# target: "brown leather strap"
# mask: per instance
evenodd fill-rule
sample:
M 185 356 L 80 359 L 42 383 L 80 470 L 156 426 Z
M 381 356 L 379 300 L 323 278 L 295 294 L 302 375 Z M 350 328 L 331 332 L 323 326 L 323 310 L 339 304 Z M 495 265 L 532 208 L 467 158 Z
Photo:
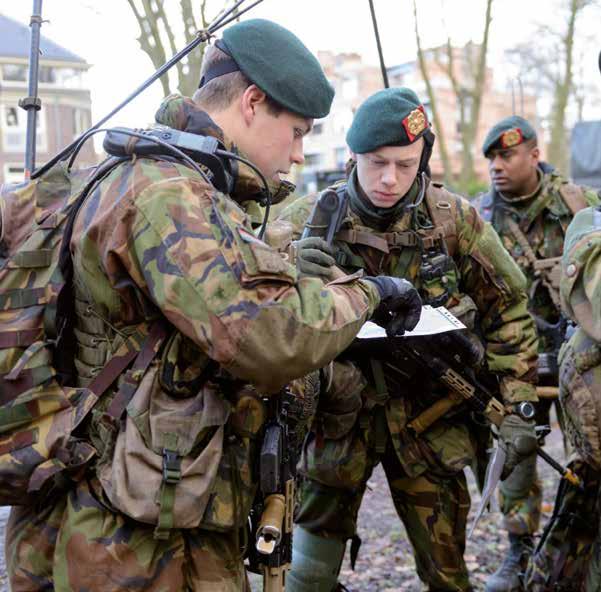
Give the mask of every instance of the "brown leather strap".
M 336 234 L 336 238 L 344 242 L 351 244 L 360 244 L 371 247 L 385 253 L 389 253 L 388 241 L 380 235 L 355 229 L 346 229 L 340 231 Z
M 26 347 L 38 340 L 42 338 L 42 328 L 18 331 L 8 331 L 0 333 L 0 349 L 4 349 L 14 347 Z
M 156 357 L 159 348 L 167 333 L 167 329 L 162 322 L 159 321 L 154 323 L 147 337 L 130 370 L 126 372 L 118 391 L 109 406 L 106 413 L 114 419 L 120 418 L 137 389 L 142 378 L 152 361 Z
M 451 257 L 457 252 L 458 242 L 456 224 L 456 197 L 443 188 L 435 185 L 431 183 L 426 191 L 425 200 L 431 218 L 437 234 L 429 233 L 433 238 L 444 240 L 449 254 Z M 428 248 L 426 244 L 423 245 Z
M 549 267 L 540 265 L 541 260 L 537 258 L 526 236 L 522 231 L 517 223 L 508 215 L 507 222 L 510 231 L 520 246 L 534 273 L 540 280 L 546 288 L 554 304 L 558 310 L 561 308 L 560 297 L 558 289 L 554 284 L 552 274 L 553 266 Z
M 570 183 L 560 185 L 559 192 L 564 202 L 570 210 L 574 216 L 579 211 L 589 206 L 585 199 L 583 189 L 577 185 Z

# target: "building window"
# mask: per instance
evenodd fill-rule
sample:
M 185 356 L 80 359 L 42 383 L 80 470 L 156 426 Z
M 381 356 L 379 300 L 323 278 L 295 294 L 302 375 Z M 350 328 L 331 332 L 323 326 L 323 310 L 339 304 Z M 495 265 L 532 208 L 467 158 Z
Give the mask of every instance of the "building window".
M 6 152 L 25 152 L 26 145 L 27 113 L 15 105 L 3 105 L 0 114 L 0 127 L 2 131 L 2 136 L 3 150 Z M 43 110 L 38 113 L 36 120 L 37 124 L 36 152 L 43 152 L 47 150 L 47 138 L 45 120 L 45 114 Z
M 323 123 L 319 122 L 321 123 L 315 123 L 312 130 L 312 134 L 315 135 L 321 135 L 323 132 Z
M 336 147 L 335 150 L 335 160 L 337 168 L 344 168 L 347 158 L 347 151 L 346 147 Z
M 20 165 L 10 164 L 5 164 L 4 167 L 4 183 L 8 184 L 13 183 L 18 183 L 23 182 L 24 178 L 25 171 L 24 166 Z
M 42 83 L 54 84 L 57 82 L 56 77 L 56 69 L 52 67 L 46 66 L 41 66 L 39 72 L 39 82 Z
M 2 76 L 4 81 L 17 82 L 27 82 L 27 74 L 28 70 L 27 66 L 23 65 L 9 64 L 4 64 L 2 67 Z
M 322 154 L 320 153 L 314 153 L 312 154 L 306 154 L 305 157 L 305 165 L 311 167 L 320 165 L 323 159 Z

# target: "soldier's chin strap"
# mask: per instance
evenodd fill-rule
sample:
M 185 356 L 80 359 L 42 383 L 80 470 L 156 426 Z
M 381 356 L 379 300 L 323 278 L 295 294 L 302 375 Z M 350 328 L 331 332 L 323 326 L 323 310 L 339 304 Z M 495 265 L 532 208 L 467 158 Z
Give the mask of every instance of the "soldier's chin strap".
M 422 136 L 424 140 L 424 147 L 422 151 L 420 162 L 418 170 L 418 173 L 426 173 L 427 176 L 430 177 L 429 161 L 431 157 L 434 143 L 435 139 L 435 135 L 429 127 L 424 132 Z

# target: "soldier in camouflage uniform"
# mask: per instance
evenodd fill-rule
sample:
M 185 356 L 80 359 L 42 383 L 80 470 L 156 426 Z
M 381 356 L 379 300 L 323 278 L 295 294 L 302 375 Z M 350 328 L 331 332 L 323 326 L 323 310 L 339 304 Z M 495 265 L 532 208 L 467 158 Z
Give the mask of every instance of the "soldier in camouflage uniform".
M 539 335 L 539 391 L 554 391 L 548 387 L 557 387 L 557 355 L 564 336 L 565 322 L 560 313 L 559 292 L 559 268 L 565 232 L 575 212 L 584 207 L 599 202 L 595 192 L 570 183 L 549 165 L 539 161 L 536 132 L 526 120 L 516 115 L 502 120 L 491 129 L 484 142 L 483 153 L 488 160 L 492 186 L 490 192 L 479 198 L 478 207 L 483 218 L 491 223 L 500 236 L 503 244 L 526 275 L 528 286 L 529 308 L 535 319 Z M 524 568 L 532 548 L 532 536 L 539 527 L 542 496 L 540 480 L 536 478 L 528 495 L 523 497 L 518 493 L 524 490 L 520 478 L 530 478 L 525 471 L 517 471 L 500 485 L 501 509 L 504 515 L 504 525 L 508 532 L 510 545 L 503 563 L 487 582 L 487 592 L 510 592 L 519 589 L 519 572 Z M 550 399 L 542 399 L 538 406 L 537 423 L 549 424 Z M 530 468 L 527 472 L 536 471 L 536 457 L 529 460 Z
M 97 448 L 96 460 L 82 480 L 33 507 L 14 508 L 8 529 L 6 550 L 12 590 L 165 591 L 189 590 L 231 592 L 249 589 L 242 560 L 242 536 L 257 487 L 256 463 L 266 411 L 261 393 L 277 396 L 283 384 L 327 364 L 350 343 L 362 324 L 378 308 L 394 314 L 409 310 L 407 327 L 415 326 L 422 306 L 414 287 L 393 278 L 342 278 L 328 285 L 316 278 L 297 279 L 297 269 L 255 236 L 243 206 L 263 191 L 256 173 L 240 165 L 231 194 L 220 192 L 190 167 L 175 160 L 139 157 L 116 166 L 92 191 L 76 219 L 71 247 L 74 264 L 76 366 L 79 386 L 89 386 L 114 353 L 143 340 L 133 366 L 99 403 L 81 435 Z M 157 112 L 157 122 L 179 130 L 215 137 L 256 164 L 275 187 L 292 164 L 303 163 L 302 142 L 314 119 L 328 113 L 333 93 L 317 61 L 293 34 L 268 20 L 249 20 L 227 29 L 221 41 L 208 49 L 196 100 L 170 96 Z
M 482 338 L 481 345 L 488 369 L 499 377 L 501 396 L 510 409 L 518 402 L 535 400 L 536 340 L 534 324 L 526 308 L 525 278 L 501 245 L 498 236 L 467 201 L 428 179 L 428 162 L 434 138 L 423 107 L 414 92 L 403 87 L 378 92 L 360 105 L 346 139 L 354 157 L 348 180 L 332 187 L 348 197 L 349 208 L 330 252 L 305 254 L 307 237 L 296 242 L 299 258 L 312 265 L 312 272 L 329 275 L 334 260 L 347 272 L 363 269 L 372 275 L 385 273 L 408 279 L 417 286 L 425 303 L 447 307 Z M 299 470 L 303 477 L 296 517 L 293 563 L 286 588 L 294 592 L 329 592 L 335 587 L 347 540 L 351 539 L 351 562 L 357 553 L 356 520 L 365 488 L 375 466 L 381 462 L 391 489 L 393 501 L 413 546 L 419 576 L 432 591 L 472 589 L 464 559 L 466 521 L 470 502 L 463 469 L 475 458 L 476 428 L 464 407 L 440 419 L 418 437 L 408 426 L 409 421 L 446 393 L 442 386 L 422 373 L 410 375 L 375 360 L 362 360 L 355 364 L 339 360 L 327 369 L 316 418 L 305 444 Z M 291 223 L 297 235 L 301 233 L 318 196 L 311 195 L 288 206 L 277 218 Z M 534 441 L 534 426 L 512 414 L 501 430 L 501 439 L 510 444 L 519 433 Z
M 529 566 L 525 584 L 526 589 L 537 592 L 568 591 L 597 592 L 601 587 L 601 530 L 599 509 L 601 474 L 601 206 L 585 209 L 576 214 L 567 231 L 562 262 L 561 295 L 562 309 L 578 326 L 574 333 L 561 348 L 559 381 L 561 406 L 563 410 L 565 433 L 579 458 L 575 467 L 585 486 L 582 491 L 562 481 L 558 490 L 553 514 Z

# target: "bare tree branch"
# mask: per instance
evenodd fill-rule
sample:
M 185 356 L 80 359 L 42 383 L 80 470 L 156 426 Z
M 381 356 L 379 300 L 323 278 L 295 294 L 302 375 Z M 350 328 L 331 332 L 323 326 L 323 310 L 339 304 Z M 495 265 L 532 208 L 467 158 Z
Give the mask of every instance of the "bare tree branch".
M 450 185 L 452 180 L 452 172 L 446 145 L 444 130 L 440 121 L 435 95 L 428 75 L 427 66 L 424 58 L 419 30 L 416 0 L 413 0 L 415 31 L 418 59 L 420 70 L 425 83 L 432 113 L 433 121 L 436 132 L 438 148 L 443 166 L 443 175 L 445 184 Z

